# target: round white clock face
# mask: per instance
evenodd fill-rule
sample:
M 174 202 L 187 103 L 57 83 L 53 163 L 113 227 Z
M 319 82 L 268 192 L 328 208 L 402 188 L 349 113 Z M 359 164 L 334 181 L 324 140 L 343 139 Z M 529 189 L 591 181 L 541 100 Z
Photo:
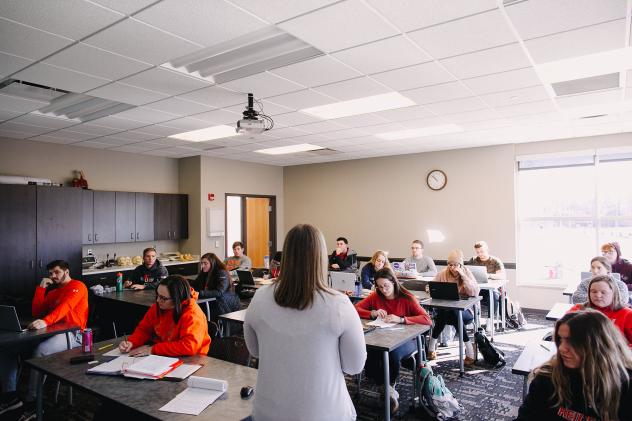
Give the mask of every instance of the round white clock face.
M 440 190 L 444 188 L 447 183 L 447 176 L 443 171 L 439 170 L 432 170 L 427 177 L 427 184 L 430 189 L 435 190 Z

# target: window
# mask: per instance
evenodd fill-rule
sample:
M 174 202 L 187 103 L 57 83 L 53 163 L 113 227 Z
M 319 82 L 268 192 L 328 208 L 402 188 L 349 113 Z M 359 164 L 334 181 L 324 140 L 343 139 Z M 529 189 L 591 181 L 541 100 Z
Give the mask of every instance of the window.
M 520 161 L 517 187 L 519 280 L 523 283 L 552 283 L 575 284 L 579 282 L 580 272 L 589 270 L 590 259 L 600 254 L 600 245 L 606 242 L 619 241 L 623 252 L 632 253 L 632 189 L 626 187 L 632 179 L 632 161 L 621 155 L 601 156 L 594 154 L 587 157 Z

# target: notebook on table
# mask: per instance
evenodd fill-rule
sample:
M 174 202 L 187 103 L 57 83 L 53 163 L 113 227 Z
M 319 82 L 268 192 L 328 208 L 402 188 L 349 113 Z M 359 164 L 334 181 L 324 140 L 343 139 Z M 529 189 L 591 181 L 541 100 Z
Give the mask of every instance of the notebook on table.
M 469 298 L 468 296 L 464 295 L 460 295 L 458 291 L 458 287 L 457 283 L 450 282 L 446 282 L 430 281 L 428 284 L 431 298 L 435 299 L 454 300 L 465 300 Z

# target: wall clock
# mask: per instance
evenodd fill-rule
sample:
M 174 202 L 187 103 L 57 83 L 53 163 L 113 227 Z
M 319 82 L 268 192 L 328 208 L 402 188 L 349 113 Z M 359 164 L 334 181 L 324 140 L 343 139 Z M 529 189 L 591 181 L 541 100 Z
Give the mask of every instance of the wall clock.
M 427 178 L 427 184 L 430 189 L 437 191 L 442 189 L 446 186 L 447 182 L 447 176 L 443 171 L 439 170 L 433 170 L 428 173 Z

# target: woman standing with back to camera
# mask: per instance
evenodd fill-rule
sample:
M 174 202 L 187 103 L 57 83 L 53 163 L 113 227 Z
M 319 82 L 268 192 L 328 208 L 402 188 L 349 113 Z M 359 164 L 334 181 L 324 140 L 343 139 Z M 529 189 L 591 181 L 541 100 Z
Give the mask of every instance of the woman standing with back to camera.
M 621 421 L 632 420 L 632 390 L 631 386 L 632 364 L 632 354 L 623 337 L 608 318 L 598 311 L 588 309 L 580 312 L 568 313 L 556 322 L 555 330 L 556 356 L 533 372 L 528 394 L 520 408 L 516 421 L 582 420 Z
M 274 420 L 310 421 L 333 420 L 355 420 L 356 413 L 345 383 L 344 373 L 356 374 L 362 371 L 366 357 L 366 349 L 363 331 L 359 316 L 346 295 L 330 289 L 326 285 L 328 260 L 323 235 L 316 227 L 301 224 L 294 227 L 287 234 L 283 249 L 283 266 L 276 282 L 261 288 L 256 292 L 246 313 L 244 324 L 244 336 L 251 355 L 259 358 L 257 389 L 255 393 L 252 418 L 257 421 Z

